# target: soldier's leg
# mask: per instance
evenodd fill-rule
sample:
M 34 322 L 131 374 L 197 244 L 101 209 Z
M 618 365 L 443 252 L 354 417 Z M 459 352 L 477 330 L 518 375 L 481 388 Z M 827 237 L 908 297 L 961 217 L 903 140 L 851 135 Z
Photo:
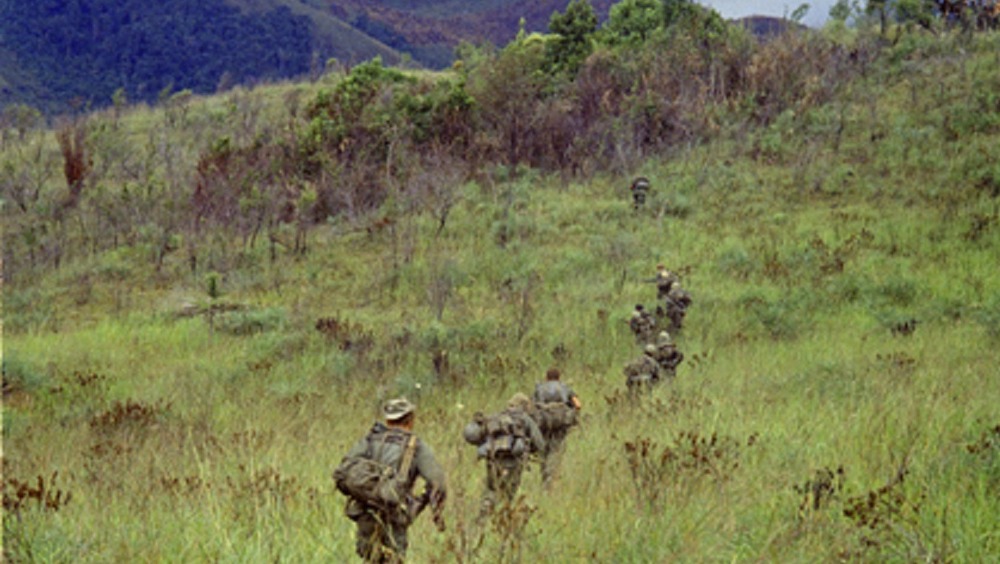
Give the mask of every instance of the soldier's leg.
M 510 503 L 515 498 L 520 485 L 526 459 L 513 459 L 507 462 L 507 473 L 505 477 L 504 492 L 505 502 Z
M 503 470 L 497 461 L 493 460 L 486 460 L 486 485 L 481 502 L 480 512 L 476 522 L 480 522 L 491 514 L 498 501 L 498 497 L 503 474 Z
M 356 553 L 366 562 L 382 562 L 382 547 L 385 535 L 385 531 L 383 526 L 379 519 L 374 515 L 370 513 L 366 513 L 358 518 L 356 522 L 357 527 L 356 540 Z
M 565 432 L 554 432 L 546 438 L 546 449 L 542 467 L 542 478 L 543 484 L 546 488 L 551 487 L 552 482 L 555 477 L 559 467 L 562 455 Z
M 387 528 L 389 533 L 387 537 L 388 544 L 386 552 L 387 562 L 394 564 L 401 563 L 405 560 L 405 554 L 408 547 L 407 527 L 397 525 L 393 525 Z

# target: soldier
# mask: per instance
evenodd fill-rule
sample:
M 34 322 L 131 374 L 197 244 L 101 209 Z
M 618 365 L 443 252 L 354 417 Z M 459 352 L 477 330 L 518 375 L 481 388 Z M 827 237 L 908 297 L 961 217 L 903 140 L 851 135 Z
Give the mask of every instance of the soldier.
M 676 332 L 682 329 L 687 310 L 692 302 L 691 296 L 687 291 L 682 288 L 678 282 L 671 285 L 671 287 L 665 299 L 665 315 L 669 320 L 669 330 Z
M 400 487 L 405 497 L 406 506 L 402 515 L 388 513 L 384 510 L 373 507 L 353 497 L 349 498 L 345 513 L 357 524 L 356 552 L 365 562 L 384 563 L 398 563 L 403 561 L 408 544 L 407 529 L 423 508 L 429 504 L 438 530 L 444 530 L 442 511 L 446 493 L 445 474 L 428 446 L 414 435 L 415 406 L 405 398 L 389 400 L 383 408 L 384 423 L 376 422 L 367 435 L 351 448 L 344 460 L 359 459 L 373 460 L 396 470 L 400 475 Z M 422 495 L 415 499 L 411 493 L 418 475 L 427 484 Z
M 524 467 L 530 454 L 544 450 L 545 440 L 538 426 L 530 415 L 532 404 L 528 396 L 522 393 L 516 393 L 511 398 L 506 409 L 490 417 L 477 413 L 472 421 L 465 427 L 463 434 L 466 441 L 477 446 L 478 457 L 486 460 L 487 471 L 486 486 L 480 519 L 490 513 L 498 500 L 508 504 L 513 500 L 519 488 Z
M 656 322 L 655 317 L 645 310 L 643 305 L 637 303 L 629 321 L 629 327 L 635 336 L 637 344 L 643 345 L 652 341 L 655 332 Z
M 656 267 L 657 271 L 653 281 L 657 286 L 657 301 L 663 301 L 668 295 L 671 289 L 674 285 L 679 283 L 679 280 L 676 274 L 666 269 L 665 265 L 659 263 Z
M 648 194 L 650 190 L 650 185 L 649 180 L 645 177 L 637 177 L 631 184 L 630 189 L 633 199 L 633 209 L 638 210 L 644 205 Z
M 543 486 L 550 487 L 561 457 L 565 437 L 571 428 L 577 424 L 579 411 L 583 405 L 574 391 L 560 380 L 561 374 L 557 368 L 550 368 L 546 373 L 545 381 L 537 384 L 532 397 L 535 405 L 535 413 L 545 440 L 545 447 L 543 453 L 542 474 Z
M 651 390 L 660 380 L 660 365 L 655 361 L 656 349 L 656 345 L 649 344 L 644 347 L 642 355 L 625 365 L 623 372 L 626 377 L 626 385 L 630 393 L 635 396 L 642 392 Z
M 679 351 L 673 342 L 668 332 L 662 331 L 657 338 L 655 359 L 660 367 L 660 372 L 661 376 L 671 380 L 675 377 L 677 366 L 682 362 L 684 357 L 683 353 Z

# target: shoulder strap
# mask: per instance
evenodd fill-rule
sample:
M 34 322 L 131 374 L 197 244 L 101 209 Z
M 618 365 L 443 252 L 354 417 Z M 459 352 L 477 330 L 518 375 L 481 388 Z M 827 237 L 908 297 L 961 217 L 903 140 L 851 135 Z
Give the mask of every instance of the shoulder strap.
M 399 470 L 397 474 L 405 479 L 409 475 L 409 471 L 412 464 L 415 453 L 417 437 L 415 435 L 411 435 L 407 443 Z

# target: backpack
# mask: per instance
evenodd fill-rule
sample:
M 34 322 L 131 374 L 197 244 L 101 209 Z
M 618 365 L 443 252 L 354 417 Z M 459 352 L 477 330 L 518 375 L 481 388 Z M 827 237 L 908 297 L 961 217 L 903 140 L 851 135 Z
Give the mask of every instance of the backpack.
M 546 433 L 554 431 L 558 431 L 573 426 L 577 424 L 577 410 L 563 402 L 546 402 L 537 404 L 538 423 L 541 430 Z
M 345 495 L 386 515 L 391 521 L 401 524 L 408 524 L 409 518 L 406 484 L 416 449 L 416 435 L 409 435 L 398 469 L 372 458 L 371 436 L 369 440 L 368 449 L 363 455 L 346 457 L 334 471 L 333 476 L 337 489 Z
M 536 403 L 536 419 L 541 430 L 546 433 L 561 430 L 577 424 L 577 410 L 569 405 L 569 396 L 565 386 L 547 383 L 536 385 L 535 393 Z
M 483 441 L 476 452 L 480 458 L 510 457 L 520 457 L 528 452 L 527 438 L 528 434 L 525 424 L 522 419 L 510 411 L 506 410 L 485 418 L 482 424 L 483 432 Z

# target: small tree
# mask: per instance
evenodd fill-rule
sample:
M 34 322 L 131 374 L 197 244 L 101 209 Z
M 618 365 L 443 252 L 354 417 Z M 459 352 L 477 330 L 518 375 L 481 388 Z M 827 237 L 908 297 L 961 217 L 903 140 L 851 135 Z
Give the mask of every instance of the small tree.
M 659 0 L 622 0 L 610 8 L 608 20 L 602 29 L 602 40 L 609 45 L 615 45 L 638 46 L 647 41 L 656 29 L 660 28 L 664 22 L 663 3 Z
M 549 31 L 556 35 L 547 45 L 547 55 L 553 72 L 564 72 L 570 75 L 575 75 L 577 70 L 592 50 L 591 37 L 597 29 L 598 20 L 593 8 L 588 0 L 571 0 L 564 13 L 554 12 L 550 18 Z

